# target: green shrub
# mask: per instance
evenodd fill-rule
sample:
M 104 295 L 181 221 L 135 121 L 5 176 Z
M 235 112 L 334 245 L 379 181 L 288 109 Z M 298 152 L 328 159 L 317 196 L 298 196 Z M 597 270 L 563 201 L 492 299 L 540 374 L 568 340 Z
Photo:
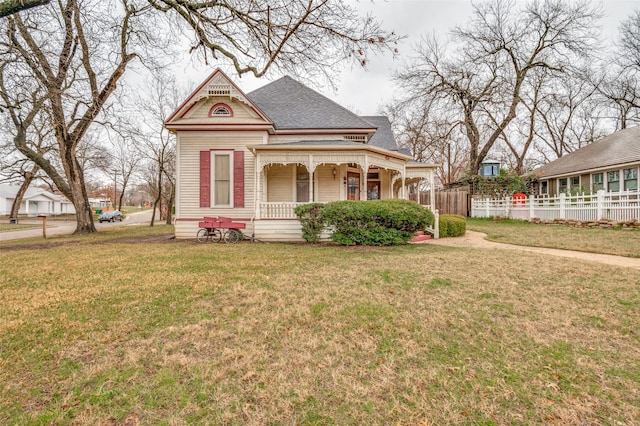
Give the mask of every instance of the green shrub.
M 321 233 L 324 227 L 324 220 L 322 216 L 322 211 L 325 206 L 324 204 L 316 203 L 311 203 L 309 204 L 305 204 L 295 207 L 295 213 L 301 222 L 302 228 L 302 235 L 305 240 L 310 243 L 314 243 L 319 241 Z
M 416 203 L 406 200 L 374 200 L 372 201 L 339 201 L 326 204 L 321 214 L 325 224 L 333 229 L 331 237 L 332 241 L 344 245 L 389 245 L 406 243 L 418 231 L 433 225 L 434 219 L 432 212 Z
M 461 236 L 466 233 L 466 219 L 464 216 L 451 214 L 443 214 L 439 216 L 439 235 L 441 238 L 446 237 L 452 237 Z

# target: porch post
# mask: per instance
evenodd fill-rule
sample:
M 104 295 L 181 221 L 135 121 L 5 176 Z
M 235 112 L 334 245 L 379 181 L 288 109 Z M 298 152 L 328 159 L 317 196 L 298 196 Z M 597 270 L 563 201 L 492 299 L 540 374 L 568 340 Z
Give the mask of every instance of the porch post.
M 432 211 L 436 211 L 435 200 L 435 185 L 434 172 L 432 168 L 430 171 L 430 180 L 429 178 L 430 184 L 430 207 Z
M 403 166 L 402 179 L 402 187 L 401 198 L 403 199 L 407 199 L 406 192 L 406 167 Z
M 313 189 L 314 183 L 314 173 L 315 169 L 313 166 L 313 154 L 309 154 L 308 171 L 309 175 L 309 179 L 308 198 L 309 202 L 314 202 L 314 193 Z
M 254 215 L 256 219 L 261 219 L 261 207 L 262 189 L 261 184 L 262 186 L 262 181 L 261 177 L 263 173 L 264 168 L 260 166 L 259 153 L 256 159 L 256 165 L 254 173 L 255 191 L 255 195 L 254 199 L 255 201 L 254 210 Z
M 363 173 L 363 186 L 364 186 L 363 190 L 360 195 L 360 200 L 368 200 L 368 196 L 367 189 L 368 191 L 367 176 L 369 167 L 368 154 L 366 154 L 365 157 L 365 161 L 363 167 L 364 168 Z

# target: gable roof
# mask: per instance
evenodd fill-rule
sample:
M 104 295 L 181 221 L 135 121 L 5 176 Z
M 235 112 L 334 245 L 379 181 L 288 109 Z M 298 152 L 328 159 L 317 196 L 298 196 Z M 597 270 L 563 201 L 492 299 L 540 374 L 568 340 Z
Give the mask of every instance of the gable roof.
M 375 130 L 375 126 L 333 101 L 288 76 L 285 76 L 247 94 L 248 98 L 272 121 L 277 129 L 362 129 Z
M 62 195 L 56 194 L 35 186 L 29 186 L 23 196 L 23 200 L 45 201 L 45 199 L 56 201 L 66 201 L 66 197 Z M 15 199 L 20 188 L 20 185 L 10 184 L 0 184 L 0 194 L 3 198 L 10 199 Z
M 211 97 L 223 96 L 231 99 L 235 99 L 253 109 L 266 123 L 270 121 L 250 100 L 247 96 L 223 71 L 218 68 L 193 91 L 187 98 L 169 117 L 165 122 L 166 127 L 172 126 L 183 117 L 184 117 L 193 106 L 201 100 Z
M 640 126 L 637 126 L 619 131 L 589 144 L 571 153 L 557 159 L 540 168 L 534 172 L 542 178 L 547 178 L 565 175 L 573 173 L 605 168 L 636 162 L 640 162 Z

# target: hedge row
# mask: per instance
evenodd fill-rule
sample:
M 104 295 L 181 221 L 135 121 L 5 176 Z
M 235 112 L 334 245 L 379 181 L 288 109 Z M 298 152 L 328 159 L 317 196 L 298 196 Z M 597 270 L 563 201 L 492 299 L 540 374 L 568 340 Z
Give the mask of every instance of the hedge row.
M 439 216 L 439 238 L 450 237 L 455 237 L 464 235 L 466 232 L 466 219 L 464 216 L 451 214 L 443 214 Z
M 302 224 L 303 238 L 309 242 L 317 242 L 323 229 L 332 229 L 331 240 L 339 244 L 346 245 L 389 245 L 407 243 L 416 232 L 432 226 L 434 222 L 434 217 L 431 211 L 414 202 L 394 199 L 393 200 L 353 201 L 338 201 L 325 204 L 308 204 L 297 207 L 295 211 Z

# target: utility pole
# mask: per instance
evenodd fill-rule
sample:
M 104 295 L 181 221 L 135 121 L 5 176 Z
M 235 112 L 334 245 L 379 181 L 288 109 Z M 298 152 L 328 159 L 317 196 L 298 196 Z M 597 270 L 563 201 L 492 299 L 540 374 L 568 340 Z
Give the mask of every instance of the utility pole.
M 117 198 L 117 178 L 118 170 L 114 169 L 112 169 L 112 171 L 114 175 L 114 196 L 112 204 L 115 211 L 117 204 L 116 205 Z

